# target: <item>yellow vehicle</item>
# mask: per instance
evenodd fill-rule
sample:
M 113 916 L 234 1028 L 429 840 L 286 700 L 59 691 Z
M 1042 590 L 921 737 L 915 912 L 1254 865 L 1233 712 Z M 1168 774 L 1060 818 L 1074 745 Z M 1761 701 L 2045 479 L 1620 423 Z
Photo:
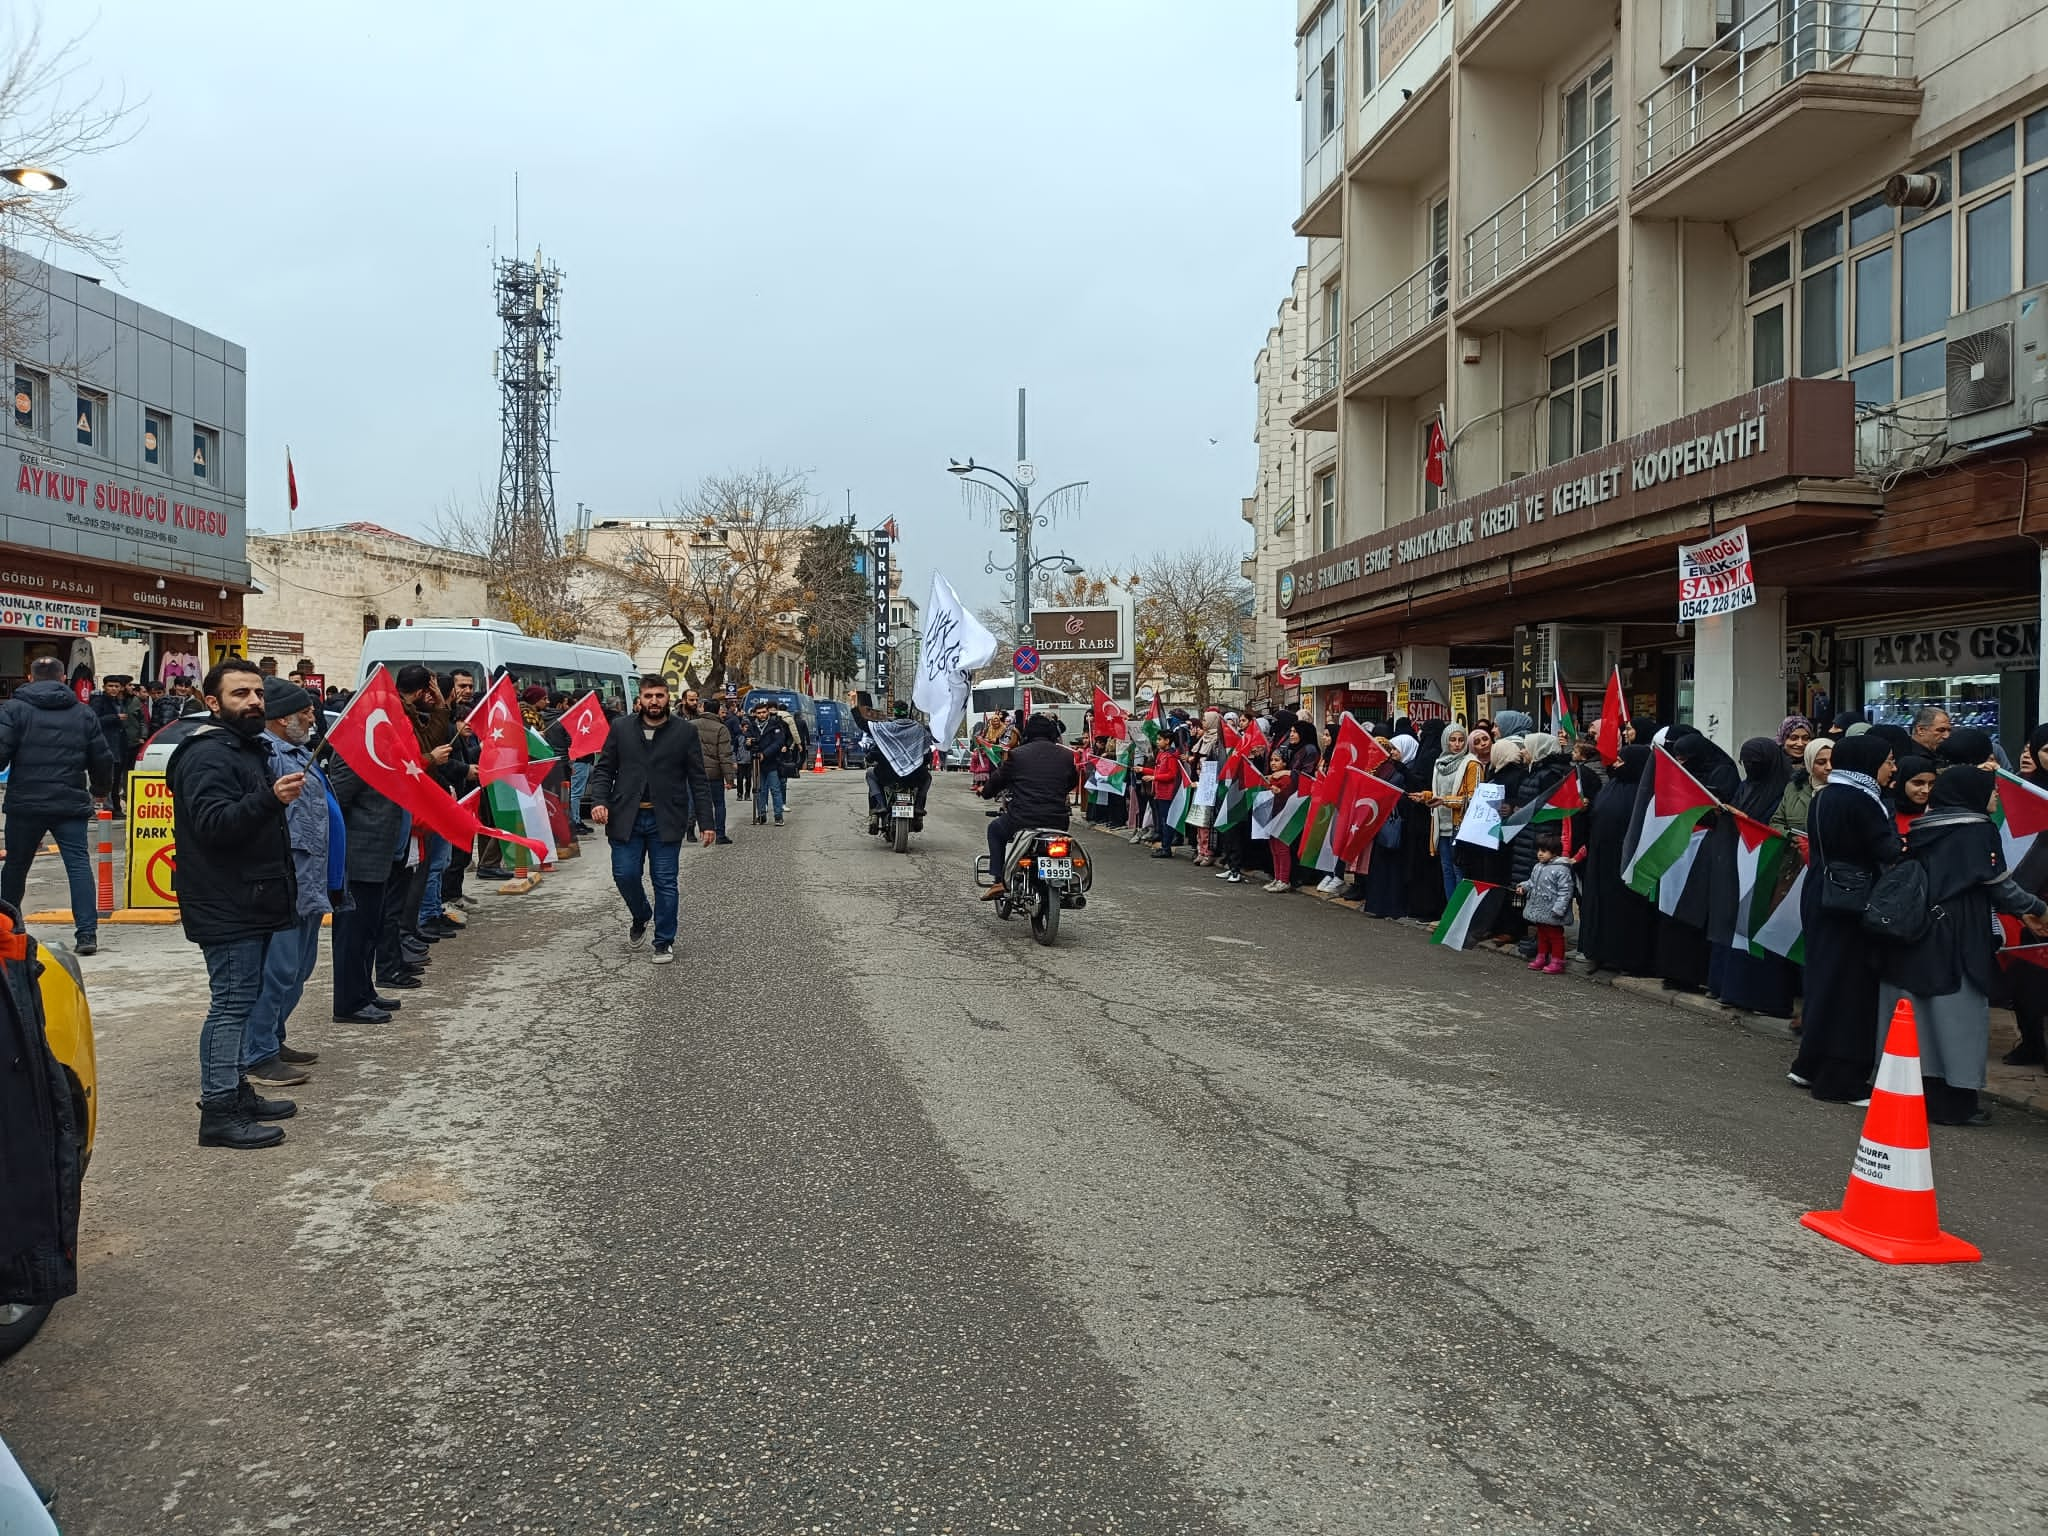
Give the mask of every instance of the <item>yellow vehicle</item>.
M 34 976 L 41 1028 L 62 1079 L 51 1083 L 53 1094 L 61 1093 L 65 1103 L 55 1106 L 54 1135 L 78 1138 L 78 1174 L 90 1157 L 96 1127 L 97 1097 L 96 1057 L 90 1010 L 76 958 L 67 951 L 51 949 L 16 931 L 11 918 L 0 912 L 0 966 L 26 966 Z M 25 1345 L 47 1318 L 53 1304 L 30 1305 L 0 1300 L 0 1359 Z

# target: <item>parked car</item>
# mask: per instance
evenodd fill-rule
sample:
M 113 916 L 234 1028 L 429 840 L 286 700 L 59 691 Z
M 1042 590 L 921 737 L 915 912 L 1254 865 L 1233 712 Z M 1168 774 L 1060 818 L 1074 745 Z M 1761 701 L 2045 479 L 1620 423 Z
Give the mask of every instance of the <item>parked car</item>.
M 965 771 L 970 766 L 971 748 L 969 741 L 964 736 L 955 739 L 946 751 L 943 765 L 946 772 Z

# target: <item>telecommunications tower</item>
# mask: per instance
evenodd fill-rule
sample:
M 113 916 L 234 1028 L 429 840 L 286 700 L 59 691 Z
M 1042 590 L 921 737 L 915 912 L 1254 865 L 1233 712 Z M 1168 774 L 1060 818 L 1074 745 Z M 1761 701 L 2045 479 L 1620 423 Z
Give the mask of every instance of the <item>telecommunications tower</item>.
M 557 357 L 560 335 L 561 270 L 544 261 L 538 247 L 532 260 L 500 259 L 495 266 L 495 297 L 504 335 L 494 368 L 501 390 L 501 469 L 491 542 L 493 561 L 503 572 L 530 572 L 557 559 L 561 552 L 552 472 L 553 414 L 561 387 Z

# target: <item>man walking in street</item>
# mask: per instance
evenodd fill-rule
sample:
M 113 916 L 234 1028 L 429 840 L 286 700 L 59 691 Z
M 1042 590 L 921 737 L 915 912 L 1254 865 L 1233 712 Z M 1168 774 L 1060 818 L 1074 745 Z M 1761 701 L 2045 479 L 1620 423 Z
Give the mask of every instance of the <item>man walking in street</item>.
M 260 989 L 250 1016 L 244 1048 L 245 1074 L 257 1086 L 284 1087 L 308 1081 L 317 1055 L 286 1044 L 286 1025 L 318 960 L 323 923 L 345 884 L 345 836 L 342 813 L 312 756 L 316 700 L 296 683 L 271 675 L 264 680 L 266 745 L 271 770 L 279 776 L 302 773 L 305 785 L 287 810 L 287 829 L 297 884 L 296 923 L 273 936 L 266 954 Z
M 684 716 L 697 732 L 709 787 L 710 799 L 708 808 L 700 802 L 693 810 L 700 830 L 715 830 L 717 845 L 730 845 L 733 841 L 727 834 L 726 790 L 732 785 L 735 771 L 731 734 L 720 716 L 702 713 L 700 695 L 695 688 L 687 688 L 683 695 Z
M 591 820 L 607 829 L 614 879 L 632 917 L 627 946 L 638 949 L 645 941 L 652 921 L 655 965 L 671 963 L 679 922 L 678 868 L 680 848 L 692 803 L 711 803 L 698 730 L 671 715 L 666 679 L 652 672 L 641 679 L 636 713 L 614 720 L 590 779 Z M 651 905 L 642 878 L 643 865 L 651 875 L 655 896 Z M 700 834 L 705 847 L 716 844 L 715 829 L 707 825 Z
M 296 875 L 285 817 L 305 786 L 302 773 L 273 777 L 264 741 L 265 709 L 263 676 L 245 660 L 229 658 L 208 672 L 201 689 L 213 721 L 194 731 L 173 753 L 166 773 L 173 800 L 180 920 L 187 938 L 201 947 L 208 972 L 211 1002 L 201 1032 L 200 1145 L 248 1149 L 277 1145 L 285 1136 L 273 1122 L 297 1113 L 292 1100 L 260 1098 L 242 1073 L 248 1022 L 259 993 L 271 943 L 296 922 Z
M 97 897 L 88 851 L 88 825 L 95 812 L 91 795 L 110 792 L 116 762 L 97 719 L 63 681 L 63 663 L 54 657 L 38 657 L 30 665 L 30 679 L 0 710 L 0 768 L 10 772 L 5 803 L 4 870 L 0 870 L 0 897 L 20 910 L 29 870 L 46 833 L 54 839 L 67 872 L 77 955 L 93 955 L 97 949 Z
M 771 803 L 776 824 L 783 823 L 785 807 L 784 769 L 786 756 L 793 747 L 792 736 L 766 700 L 754 704 L 748 736 L 748 745 L 754 771 L 754 825 L 766 824 Z

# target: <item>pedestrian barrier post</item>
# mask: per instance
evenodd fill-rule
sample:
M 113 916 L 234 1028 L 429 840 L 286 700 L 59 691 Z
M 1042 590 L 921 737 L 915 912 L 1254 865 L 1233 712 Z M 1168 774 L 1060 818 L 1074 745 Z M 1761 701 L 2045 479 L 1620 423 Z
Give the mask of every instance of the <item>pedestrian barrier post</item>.
M 1911 1002 L 1903 997 L 1895 1005 L 1868 1111 L 1840 1209 L 1805 1213 L 1801 1224 L 1866 1256 L 1888 1264 L 1972 1262 L 1983 1257 L 1975 1245 L 1941 1231 L 1933 1179 L 1915 1014 Z
M 108 917 L 116 910 L 112 826 L 111 810 L 100 808 L 96 816 L 97 840 L 95 854 L 97 885 L 96 904 L 100 918 Z

